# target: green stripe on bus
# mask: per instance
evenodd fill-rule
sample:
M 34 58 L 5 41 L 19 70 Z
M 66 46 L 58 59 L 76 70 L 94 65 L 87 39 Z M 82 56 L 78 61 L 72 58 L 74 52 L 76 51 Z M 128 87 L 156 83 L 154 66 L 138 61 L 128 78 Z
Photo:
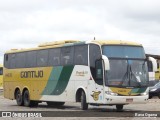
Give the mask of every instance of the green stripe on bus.
M 143 87 L 145 88 L 139 88 L 138 93 L 144 93 L 146 91 L 147 87 Z
M 61 66 L 57 66 L 59 67 L 54 67 L 53 66 L 52 71 L 50 75 L 49 79 L 45 88 L 43 92 L 42 91 L 42 95 L 50 95 L 54 90 L 55 89 L 60 77 L 63 67 Z
M 54 90 L 51 94 L 52 95 L 59 95 L 63 93 L 67 86 L 71 75 L 74 67 L 73 65 L 71 66 L 64 66 L 59 79 L 55 89 Z
M 136 88 L 132 89 L 131 93 L 141 93 L 145 92 L 147 88 L 146 87 L 144 88 Z

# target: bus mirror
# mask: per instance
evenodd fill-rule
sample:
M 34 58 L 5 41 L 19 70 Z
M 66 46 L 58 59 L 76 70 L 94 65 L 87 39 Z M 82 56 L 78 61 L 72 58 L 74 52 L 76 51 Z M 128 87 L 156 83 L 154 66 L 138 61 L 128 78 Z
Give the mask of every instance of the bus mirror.
M 104 69 L 106 70 L 110 70 L 110 68 L 109 59 L 104 55 L 102 55 L 102 58 L 104 62 Z
M 155 59 L 152 57 L 148 57 L 148 60 L 151 61 L 153 68 L 153 72 L 157 71 L 157 64 L 156 59 Z

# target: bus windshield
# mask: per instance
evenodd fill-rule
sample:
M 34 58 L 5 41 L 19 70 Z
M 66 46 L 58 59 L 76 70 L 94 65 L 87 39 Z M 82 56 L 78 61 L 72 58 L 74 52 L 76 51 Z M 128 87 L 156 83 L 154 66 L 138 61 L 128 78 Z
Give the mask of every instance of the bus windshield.
M 106 71 L 106 85 L 111 86 L 131 87 L 137 87 L 148 86 L 149 79 L 148 78 L 147 63 L 145 60 L 145 56 L 144 51 L 142 47 L 118 46 L 105 46 L 101 49 L 103 49 L 103 55 L 105 55 L 109 58 L 110 66 L 110 70 L 108 71 Z
M 145 59 L 145 55 L 143 47 L 139 46 L 126 46 L 122 45 L 124 46 L 103 46 L 103 54 L 107 56 L 109 58 L 126 58 L 141 59 Z

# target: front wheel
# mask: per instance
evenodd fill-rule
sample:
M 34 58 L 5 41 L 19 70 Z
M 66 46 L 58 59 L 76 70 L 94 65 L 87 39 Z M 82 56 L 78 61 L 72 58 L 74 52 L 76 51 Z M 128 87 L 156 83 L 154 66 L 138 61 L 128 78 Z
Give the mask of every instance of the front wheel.
M 88 108 L 88 103 L 86 101 L 86 96 L 84 92 L 85 91 L 82 91 L 81 96 L 81 109 L 83 110 L 87 110 Z
M 117 112 L 121 112 L 123 109 L 123 105 L 116 105 Z
M 20 90 L 17 90 L 15 96 L 17 104 L 17 105 L 22 106 L 23 106 L 23 98 L 21 93 Z

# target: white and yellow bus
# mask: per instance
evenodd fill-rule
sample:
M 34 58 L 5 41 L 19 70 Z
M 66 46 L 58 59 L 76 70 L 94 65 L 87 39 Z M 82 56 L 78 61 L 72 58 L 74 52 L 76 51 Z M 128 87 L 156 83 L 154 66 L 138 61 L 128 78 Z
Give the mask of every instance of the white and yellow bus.
M 56 41 L 51 43 L 47 43 L 40 45 L 36 48 L 28 49 L 15 50 L 11 50 L 5 53 L 4 58 L 4 97 L 10 99 L 16 99 L 17 105 L 32 106 L 37 106 L 39 102 L 47 102 L 48 105 L 57 106 L 62 106 L 66 101 L 73 102 L 81 102 L 81 108 L 84 110 L 88 109 L 88 105 L 115 105 L 118 111 L 122 110 L 124 105 L 132 103 L 146 103 L 148 96 L 148 81 L 149 83 L 148 75 L 148 71 L 146 59 L 144 50 L 141 44 L 139 44 L 132 42 L 120 41 L 108 40 L 110 41 L 102 40 L 95 40 L 88 42 L 72 40 L 67 40 L 63 41 Z
M 160 56 L 156 55 L 148 54 L 146 54 L 146 56 L 148 59 L 147 63 L 148 61 L 148 66 L 149 78 L 150 86 L 154 86 L 158 81 L 159 83 L 160 77 L 160 66 L 159 68 L 160 62 Z M 155 65 L 152 64 L 155 63 Z
M 3 89 L 3 67 L 0 63 L 0 89 Z

